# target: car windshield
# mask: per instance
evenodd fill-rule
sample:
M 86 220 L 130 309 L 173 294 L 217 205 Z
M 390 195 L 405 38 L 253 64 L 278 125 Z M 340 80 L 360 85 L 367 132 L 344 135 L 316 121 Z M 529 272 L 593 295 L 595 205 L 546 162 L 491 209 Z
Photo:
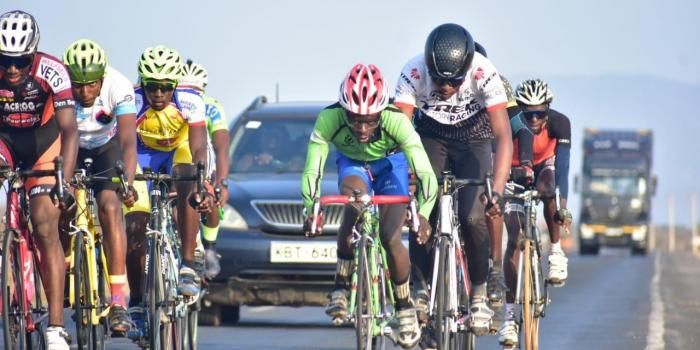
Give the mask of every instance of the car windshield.
M 643 178 L 631 176 L 594 176 L 589 179 L 587 189 L 590 193 L 604 195 L 632 196 L 643 195 L 646 191 L 646 180 Z
M 241 173 L 301 173 L 304 169 L 309 138 L 314 126 L 315 118 L 299 119 L 279 119 L 262 120 L 250 119 L 239 123 L 237 129 L 232 132 L 230 153 L 231 161 L 230 173 L 234 174 Z M 336 172 L 336 161 L 335 148 L 331 147 L 326 163 L 325 172 L 330 173 Z

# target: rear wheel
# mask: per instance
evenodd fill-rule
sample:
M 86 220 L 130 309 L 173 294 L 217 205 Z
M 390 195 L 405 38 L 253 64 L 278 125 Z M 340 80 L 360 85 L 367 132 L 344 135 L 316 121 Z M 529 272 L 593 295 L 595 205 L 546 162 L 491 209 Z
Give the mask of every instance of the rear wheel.
M 22 266 L 19 259 L 18 233 L 13 230 L 5 230 L 2 252 L 2 274 L 1 278 L 2 288 L 2 312 L 4 344 L 4 349 L 17 349 L 24 350 L 29 349 L 26 319 L 24 317 L 26 310 L 24 310 L 25 300 L 23 281 L 19 272 L 19 267 Z
M 367 238 L 363 236 L 360 241 L 358 249 L 359 250 L 357 274 L 357 286 L 355 312 L 355 321 L 357 348 L 359 350 L 372 350 L 372 316 L 371 307 L 370 284 L 369 267 L 367 259 Z
M 523 325 L 522 330 L 525 346 L 525 350 L 536 350 L 536 335 L 537 319 L 535 316 L 535 312 L 533 296 L 533 283 L 532 262 L 531 258 L 532 254 L 532 241 L 528 240 L 524 240 L 522 253 L 524 258 L 523 276 L 521 278 L 523 282 L 522 291 L 522 320 Z

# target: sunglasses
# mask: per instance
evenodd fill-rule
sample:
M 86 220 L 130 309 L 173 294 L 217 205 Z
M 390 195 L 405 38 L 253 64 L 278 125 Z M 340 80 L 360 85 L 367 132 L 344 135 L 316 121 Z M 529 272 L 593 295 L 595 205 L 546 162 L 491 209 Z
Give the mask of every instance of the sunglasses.
M 448 85 L 452 87 L 457 87 L 461 86 L 465 79 L 463 78 L 455 78 L 451 79 L 447 78 L 432 78 L 433 82 L 438 86 L 441 86 Z
M 143 86 L 144 88 L 147 92 L 151 93 L 155 92 L 159 90 L 163 92 L 170 92 L 174 90 L 177 85 L 177 83 L 173 82 L 150 82 L 146 81 L 148 82 L 144 82 Z
M 18 69 L 22 69 L 26 68 L 31 64 L 33 60 L 33 56 L 29 55 L 30 56 L 22 56 L 16 57 L 10 56 L 0 55 L 0 67 L 7 68 L 14 66 Z
M 548 110 L 539 110 L 527 111 L 527 110 L 522 112 L 525 119 L 529 120 L 530 121 L 534 119 L 543 119 L 547 117 Z

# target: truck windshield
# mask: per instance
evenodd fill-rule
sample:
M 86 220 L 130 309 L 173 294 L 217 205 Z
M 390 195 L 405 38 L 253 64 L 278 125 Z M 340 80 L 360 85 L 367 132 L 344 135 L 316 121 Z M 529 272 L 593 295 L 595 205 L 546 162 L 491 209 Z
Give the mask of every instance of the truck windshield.
M 604 177 L 600 176 L 595 176 L 589 178 L 586 188 L 589 193 L 596 195 L 607 195 L 632 196 L 643 195 L 646 191 L 646 179 L 634 176 L 608 176 Z

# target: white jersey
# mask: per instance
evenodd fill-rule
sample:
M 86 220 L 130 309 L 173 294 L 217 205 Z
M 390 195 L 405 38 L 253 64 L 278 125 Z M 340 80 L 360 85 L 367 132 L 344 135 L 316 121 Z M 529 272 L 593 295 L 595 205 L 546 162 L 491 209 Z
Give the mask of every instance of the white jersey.
M 117 133 L 117 117 L 121 115 L 130 114 L 136 114 L 134 91 L 131 83 L 126 77 L 116 70 L 107 66 L 100 93 L 91 107 L 82 107 L 80 103 L 76 103 L 76 112 L 79 134 L 79 142 L 80 148 L 89 149 L 94 149 L 104 145 Z
M 407 104 L 417 107 L 419 112 L 416 122 L 417 128 L 451 139 L 466 141 L 492 138 L 493 136 L 486 112 L 489 108 L 505 107 L 507 102 L 506 92 L 496 69 L 490 61 L 479 53 L 475 53 L 470 69 L 466 72 L 466 79 L 455 94 L 446 100 L 441 100 L 434 91 L 433 83 L 428 71 L 428 67 L 422 54 L 409 61 L 403 68 L 396 88 L 394 102 Z

